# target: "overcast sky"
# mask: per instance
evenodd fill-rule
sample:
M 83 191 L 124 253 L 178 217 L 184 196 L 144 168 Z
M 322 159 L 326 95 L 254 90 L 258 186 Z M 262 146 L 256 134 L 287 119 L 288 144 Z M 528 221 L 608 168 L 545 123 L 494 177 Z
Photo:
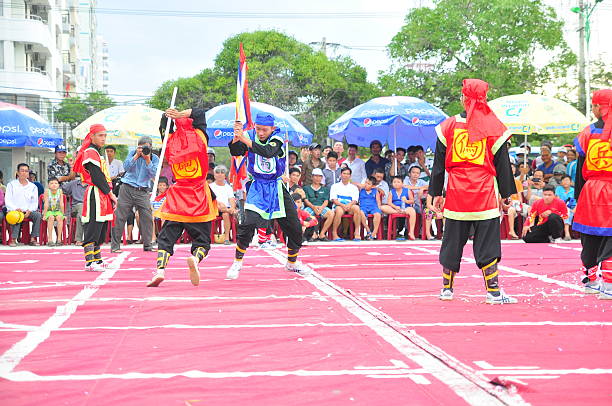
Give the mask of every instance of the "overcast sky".
M 98 0 L 98 31 L 110 45 L 110 94 L 151 95 L 162 82 L 180 77 L 192 76 L 205 68 L 213 67 L 213 61 L 227 38 L 240 32 L 270 29 L 279 30 L 304 43 L 321 41 L 324 36 L 328 42 L 355 48 L 369 48 L 365 50 L 339 48 L 328 48 L 328 55 L 349 55 L 359 64 L 367 69 L 369 80 L 375 81 L 379 70 L 387 70 L 391 63 L 384 49 L 402 26 L 409 7 L 429 4 L 429 0 L 261 0 L 257 1 L 249 0 L 177 0 L 172 2 L 157 0 Z M 325 16 L 316 18 L 287 19 L 276 16 L 253 18 L 206 18 L 153 16 L 147 10 L 166 10 L 206 12 L 278 13 L 362 13 L 370 13 L 371 18 L 345 18 Z M 594 54 L 607 53 L 607 60 L 612 63 L 612 23 L 612 0 L 604 0 L 593 17 L 591 46 Z M 566 21 L 565 35 L 570 45 L 576 50 L 576 38 L 577 16 L 568 10 L 578 0 L 543 0 L 555 7 L 560 17 Z M 145 10 L 140 15 L 108 14 L 109 9 Z M 134 96 L 119 100 L 135 100 Z

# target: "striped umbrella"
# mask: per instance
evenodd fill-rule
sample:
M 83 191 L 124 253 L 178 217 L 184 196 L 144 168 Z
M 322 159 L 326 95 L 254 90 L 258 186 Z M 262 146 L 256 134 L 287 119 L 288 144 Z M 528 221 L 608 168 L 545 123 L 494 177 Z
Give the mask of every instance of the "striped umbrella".
M 142 136 L 146 135 L 151 137 L 153 141 L 153 148 L 161 148 L 161 139 L 159 131 L 159 126 L 163 111 L 140 105 L 133 106 L 117 106 L 106 109 L 94 114 L 74 129 L 73 134 L 77 139 L 82 139 L 88 134 L 90 126 L 94 124 L 103 124 L 107 130 L 107 144 L 124 144 L 130 146 L 136 146 L 138 139 Z

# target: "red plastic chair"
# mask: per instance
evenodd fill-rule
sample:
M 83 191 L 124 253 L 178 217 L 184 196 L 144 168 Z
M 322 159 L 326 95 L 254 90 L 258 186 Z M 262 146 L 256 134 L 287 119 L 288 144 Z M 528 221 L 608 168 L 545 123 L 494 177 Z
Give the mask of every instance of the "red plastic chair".
M 407 223 L 409 220 L 408 215 L 398 213 L 388 214 L 387 233 L 387 238 L 388 240 L 392 240 L 396 238 L 397 230 L 396 231 L 397 225 L 397 220 L 401 218 L 405 218 Z
M 222 227 L 223 223 L 223 219 L 222 216 L 217 216 L 211 223 L 211 242 L 214 242 L 214 235 L 223 233 Z M 230 240 L 235 243 L 237 240 L 237 233 L 236 229 L 237 225 L 236 219 L 234 216 L 230 216 Z

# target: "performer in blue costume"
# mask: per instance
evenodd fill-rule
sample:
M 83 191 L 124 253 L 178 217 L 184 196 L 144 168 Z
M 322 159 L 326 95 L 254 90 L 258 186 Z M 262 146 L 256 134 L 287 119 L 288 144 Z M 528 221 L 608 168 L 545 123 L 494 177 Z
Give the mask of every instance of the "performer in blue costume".
M 281 179 L 285 169 L 286 161 L 283 148 L 284 142 L 278 128 L 274 126 L 274 115 L 267 113 L 259 113 L 256 118 L 254 134 L 250 135 L 244 132 L 241 122 L 237 122 L 234 126 L 234 139 L 229 144 L 230 153 L 234 156 L 243 156 L 248 152 L 248 170 L 253 180 L 247 195 L 244 220 L 238 226 L 235 260 L 227 272 L 227 279 L 234 279 L 238 278 L 242 265 L 243 257 L 253 238 L 256 228 L 266 228 L 271 220 L 276 220 L 287 239 L 288 251 L 286 269 L 303 275 L 310 273 L 310 269 L 297 261 L 297 256 L 302 243 L 302 231 L 295 204 Z

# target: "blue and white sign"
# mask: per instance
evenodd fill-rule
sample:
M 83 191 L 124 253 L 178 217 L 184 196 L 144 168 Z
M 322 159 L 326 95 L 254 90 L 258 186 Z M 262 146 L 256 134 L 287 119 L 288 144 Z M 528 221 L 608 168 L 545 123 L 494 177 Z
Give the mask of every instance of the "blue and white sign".
M 30 110 L 18 105 L 0 102 L 0 147 L 25 147 L 23 146 L 46 148 L 54 148 L 55 146 L 63 143 L 63 139 L 42 117 Z
M 434 149 L 436 142 L 435 126 L 448 117 L 442 110 L 418 98 L 405 96 L 391 96 L 375 98 L 350 110 L 344 114 L 328 127 L 328 135 L 334 139 L 361 146 L 369 146 L 371 141 L 378 140 L 383 144 L 387 143 L 394 150 L 398 145 L 405 148 L 411 145 L 422 145 L 425 149 L 429 148 Z
M 284 137 L 288 136 L 291 145 L 296 146 L 304 146 L 308 145 L 312 142 L 313 134 L 309 131 L 296 119 L 292 115 L 277 107 L 263 103 L 255 102 L 250 102 L 253 121 L 258 113 L 269 113 L 274 115 L 275 119 L 275 126 L 280 129 L 280 136 Z M 207 129 L 207 133 L 209 137 L 209 146 L 214 147 L 227 146 L 233 137 L 233 128 L 235 117 L 235 103 L 230 103 L 215 107 L 206 112 Z

